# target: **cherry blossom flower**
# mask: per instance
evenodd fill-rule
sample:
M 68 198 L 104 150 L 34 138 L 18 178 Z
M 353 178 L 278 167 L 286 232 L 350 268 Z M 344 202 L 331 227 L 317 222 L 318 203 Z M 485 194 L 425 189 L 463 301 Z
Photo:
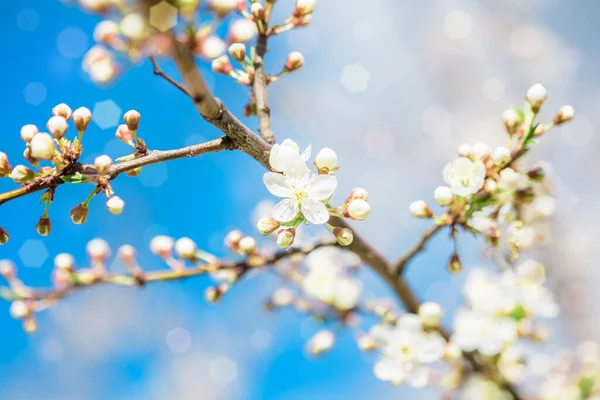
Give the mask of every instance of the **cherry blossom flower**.
M 476 193 L 482 188 L 485 180 L 486 172 L 485 166 L 481 160 L 473 161 L 466 157 L 459 157 L 452 162 L 447 164 L 443 171 L 444 179 L 451 189 L 454 194 L 460 196 L 465 197 Z
M 454 333 L 451 340 L 456 344 L 464 351 L 478 351 L 482 354 L 492 356 L 500 353 L 506 345 L 512 344 L 516 342 L 518 338 L 517 331 L 517 322 L 513 319 L 508 317 L 498 318 L 491 314 L 481 311 L 474 311 L 462 309 L 458 311 L 454 323 Z

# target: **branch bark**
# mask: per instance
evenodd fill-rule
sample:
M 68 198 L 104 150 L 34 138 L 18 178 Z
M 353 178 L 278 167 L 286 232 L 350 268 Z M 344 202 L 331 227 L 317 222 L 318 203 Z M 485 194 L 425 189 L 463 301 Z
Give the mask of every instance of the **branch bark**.
M 403 256 L 397 261 L 395 265 L 393 270 L 395 276 L 400 276 L 403 272 L 409 262 L 419 253 L 423 250 L 425 246 L 432 237 L 442 229 L 446 225 L 437 225 L 437 224 L 424 233 L 418 243 L 414 246 Z
M 268 91 L 267 76 L 264 67 L 264 56 L 268 50 L 267 45 L 268 41 L 268 37 L 266 33 L 260 33 L 257 40 L 254 64 L 255 71 L 254 80 L 254 94 L 257 110 L 257 114 L 259 121 L 259 131 L 263 139 L 270 144 L 275 144 L 275 138 L 271 122 L 271 117 L 268 96 Z

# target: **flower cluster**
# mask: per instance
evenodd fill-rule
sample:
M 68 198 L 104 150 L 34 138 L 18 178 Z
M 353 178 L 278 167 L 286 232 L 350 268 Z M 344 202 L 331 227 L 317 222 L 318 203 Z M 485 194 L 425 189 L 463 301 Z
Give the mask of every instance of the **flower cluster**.
M 274 144 L 270 154 L 270 166 L 274 172 L 268 172 L 264 174 L 263 181 L 268 190 L 275 196 L 283 198 L 272 210 L 272 217 L 259 220 L 257 227 L 262 234 L 268 235 L 278 230 L 277 237 L 277 244 L 282 248 L 289 248 L 294 242 L 296 229 L 303 222 L 318 225 L 326 224 L 333 232 L 339 243 L 345 246 L 351 244 L 353 239 L 352 232 L 346 228 L 336 228 L 327 223 L 332 215 L 338 217 L 345 217 L 354 220 L 363 220 L 367 218 L 370 212 L 370 206 L 367 200 L 368 193 L 363 189 L 358 188 L 353 190 L 341 207 L 331 207 L 329 203 L 337 185 L 337 179 L 333 174 L 339 169 L 337 156 L 335 152 L 328 148 L 322 149 L 315 158 L 314 165 L 318 172 L 313 175 L 306 164 L 312 154 L 310 146 L 301 153 L 298 145 L 290 139 L 286 139 L 280 144 Z

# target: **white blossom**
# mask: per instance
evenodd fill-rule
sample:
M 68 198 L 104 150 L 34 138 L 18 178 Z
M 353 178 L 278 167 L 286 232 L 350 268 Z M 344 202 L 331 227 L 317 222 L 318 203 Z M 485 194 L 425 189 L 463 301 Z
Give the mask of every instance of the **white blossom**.
M 515 320 L 508 317 L 502 318 L 498 318 L 488 313 L 481 311 L 459 310 L 454 321 L 454 332 L 452 336 L 452 341 L 458 345 L 464 351 L 478 351 L 482 354 L 492 356 L 500 353 L 506 345 L 515 343 L 518 337 L 517 332 L 517 324 Z
M 31 149 L 31 153 L 32 157 L 42 160 L 50 160 L 53 158 L 55 151 L 55 145 L 53 137 L 47 133 L 37 133 L 32 139 L 30 143 Z
M 299 155 L 305 163 L 310 159 L 311 153 L 311 148 L 310 144 L 300 155 L 300 148 L 292 139 L 286 139 L 280 144 L 274 144 L 271 150 L 269 161 L 271 167 L 274 171 L 285 172 L 286 168 L 290 163 L 295 162 Z
M 446 182 L 450 187 L 455 195 L 465 197 L 474 194 L 481 189 L 484 183 L 486 174 L 486 169 L 483 163 L 479 160 L 474 162 L 468 158 L 464 157 L 460 157 L 445 166 L 443 173 Z
M 180 257 L 184 259 L 194 259 L 196 256 L 197 246 L 195 242 L 191 239 L 186 237 L 184 237 L 177 240 L 174 245 L 175 253 Z M 165 248 L 169 248 L 171 245 L 171 241 L 165 240 L 165 245 L 164 243 Z M 156 247 L 160 247 L 156 242 L 155 243 Z M 156 249 L 155 248 L 156 252 L 161 252 Z

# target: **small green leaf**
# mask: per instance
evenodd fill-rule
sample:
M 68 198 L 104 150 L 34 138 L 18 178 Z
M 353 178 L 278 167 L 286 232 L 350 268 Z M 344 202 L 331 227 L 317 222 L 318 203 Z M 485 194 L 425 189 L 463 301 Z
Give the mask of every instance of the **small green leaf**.
M 517 115 L 520 122 L 523 122 L 525 116 L 523 111 L 515 105 L 511 105 L 512 109 L 514 110 Z
M 530 128 L 528 132 L 525 136 L 523 140 L 523 142 L 525 146 L 537 144 L 538 142 L 534 135 L 537 128 L 540 124 L 541 123 L 534 123 Z
M 71 175 L 62 176 L 61 178 L 64 182 L 76 184 L 81 183 L 85 181 L 87 176 L 82 174 L 78 172 L 75 173 Z
M 475 212 L 480 211 L 485 207 L 494 204 L 495 200 L 492 194 L 487 194 L 478 198 L 474 198 L 469 205 L 469 208 L 465 211 L 465 216 L 468 220 Z

